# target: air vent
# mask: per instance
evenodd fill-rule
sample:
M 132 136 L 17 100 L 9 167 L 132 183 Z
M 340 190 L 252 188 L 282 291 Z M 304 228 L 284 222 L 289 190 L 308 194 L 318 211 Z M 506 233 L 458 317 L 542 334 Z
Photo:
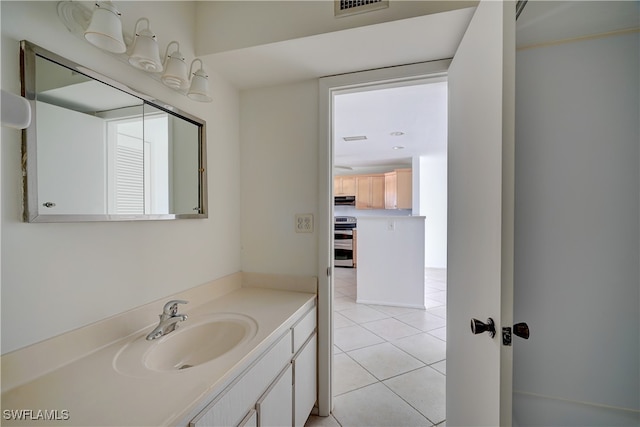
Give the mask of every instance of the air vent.
M 347 136 L 342 138 L 345 142 L 358 141 L 367 140 L 367 137 L 363 135 L 361 136 Z
M 388 8 L 389 4 L 388 0 L 335 0 L 334 4 L 335 16 L 339 17 L 362 13 L 385 8 Z

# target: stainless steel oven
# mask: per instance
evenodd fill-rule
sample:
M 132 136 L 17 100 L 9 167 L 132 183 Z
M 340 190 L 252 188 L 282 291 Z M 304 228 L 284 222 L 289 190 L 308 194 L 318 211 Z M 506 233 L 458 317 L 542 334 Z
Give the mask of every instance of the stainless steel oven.
M 356 228 L 356 218 L 347 216 L 334 217 L 334 266 L 339 267 L 349 267 L 353 268 L 355 265 L 355 254 L 356 250 L 354 236 L 354 232 Z

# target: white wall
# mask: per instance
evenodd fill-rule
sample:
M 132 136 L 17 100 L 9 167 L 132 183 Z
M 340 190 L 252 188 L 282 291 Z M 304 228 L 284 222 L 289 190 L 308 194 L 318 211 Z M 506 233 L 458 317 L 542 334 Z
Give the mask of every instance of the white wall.
M 414 185 L 414 188 L 418 188 L 420 193 L 417 215 L 425 216 L 425 267 L 430 268 L 447 268 L 447 160 L 446 153 L 442 153 L 414 159 L 414 169 L 415 173 L 414 180 L 419 182 L 418 186 Z
M 593 425 L 588 423 L 615 425 L 623 420 L 631 425 L 640 421 L 640 358 L 638 328 L 640 324 L 639 221 L 640 187 L 639 154 L 639 36 L 637 32 L 632 34 L 581 41 L 520 51 L 517 58 L 515 262 L 515 321 L 526 321 L 531 329 L 531 339 L 527 342 L 514 337 L 514 390 L 548 397 L 546 408 L 557 408 L 552 412 L 516 392 L 514 414 L 521 425 L 539 425 L 548 422 L 558 425 Z M 596 406 L 572 405 L 566 414 L 567 405 L 554 398 L 629 409 L 637 412 L 609 410 Z
M 357 303 L 376 304 L 425 309 L 424 260 L 424 234 L 425 217 L 410 216 L 393 218 L 387 217 L 365 217 L 359 220 L 357 238 L 358 243 L 357 294 Z
M 331 32 L 452 10 L 475 6 L 477 1 L 407 1 L 391 0 L 388 8 L 365 13 L 342 17 L 336 19 L 334 15 L 334 2 L 329 0 L 285 1 L 204 1 L 198 2 L 197 40 L 196 47 L 198 55 L 205 55 Z
M 254 272 L 311 275 L 317 275 L 317 248 L 318 240 L 317 223 L 313 233 L 296 233 L 294 227 L 296 213 L 312 213 L 317 221 L 318 203 L 318 88 L 316 80 L 245 91 L 241 95 L 241 124 L 242 204 L 242 263 L 244 271 Z
M 2 88 L 16 94 L 20 93 L 18 40 L 25 39 L 167 102 L 205 120 L 207 124 L 209 199 L 209 219 L 172 221 L 107 223 L 31 224 L 21 222 L 20 132 L 2 128 L 2 281 L 1 285 L 2 349 L 5 353 L 240 270 L 239 121 L 239 99 L 237 91 L 217 75 L 210 73 L 214 103 L 200 104 L 175 93 L 158 82 L 72 35 L 57 18 L 55 2 L 3 2 L 1 6 L 2 56 Z M 118 2 L 126 31 L 132 32 L 136 18 L 147 16 L 159 37 L 162 51 L 169 40 L 178 39 L 184 55 L 193 59 L 195 4 L 186 2 L 143 1 L 139 2 Z

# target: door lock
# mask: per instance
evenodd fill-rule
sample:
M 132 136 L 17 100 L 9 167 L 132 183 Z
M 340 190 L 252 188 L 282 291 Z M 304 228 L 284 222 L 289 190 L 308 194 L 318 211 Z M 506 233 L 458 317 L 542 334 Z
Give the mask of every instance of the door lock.
M 530 331 L 528 326 L 525 322 L 521 322 L 513 325 L 513 334 L 520 337 L 524 339 L 528 339 L 530 335 Z M 507 346 L 511 346 L 512 340 L 512 327 L 503 327 L 502 330 L 503 345 Z

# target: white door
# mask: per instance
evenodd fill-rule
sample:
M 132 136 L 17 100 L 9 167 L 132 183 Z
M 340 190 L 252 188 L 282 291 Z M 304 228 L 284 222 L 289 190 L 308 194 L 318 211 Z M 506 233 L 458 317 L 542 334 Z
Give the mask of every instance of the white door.
M 515 42 L 515 2 L 481 1 L 449 68 L 448 230 L 447 371 L 446 421 L 451 426 L 511 425 L 511 381 L 512 359 L 511 347 L 502 345 L 501 327 L 512 327 L 513 283 L 513 179 Z M 488 333 L 472 334 L 470 324 L 472 317 L 485 322 L 491 317 L 495 322 L 496 335 L 492 339 Z

